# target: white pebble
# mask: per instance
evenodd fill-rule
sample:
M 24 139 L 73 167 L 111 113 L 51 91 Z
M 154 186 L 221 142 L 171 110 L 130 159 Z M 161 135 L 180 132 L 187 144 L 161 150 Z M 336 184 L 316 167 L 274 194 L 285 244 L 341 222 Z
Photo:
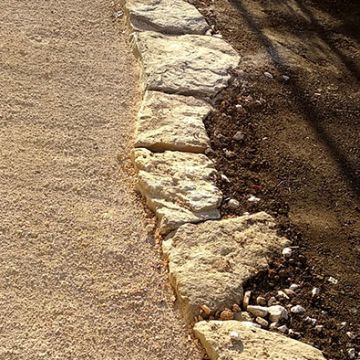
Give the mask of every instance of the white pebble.
M 309 317 L 308 315 L 304 320 L 306 322 L 314 326 L 316 325 L 317 321 L 317 319 Z
M 238 131 L 234 134 L 233 139 L 239 141 L 240 141 L 244 139 L 245 137 L 244 133 L 240 131 Z
M 258 317 L 255 319 L 256 323 L 257 323 L 263 327 L 264 328 L 268 328 L 269 324 L 268 321 L 261 317 Z
M 289 297 L 284 291 L 280 290 L 279 290 L 277 294 L 279 296 L 277 297 L 283 298 L 287 300 L 291 299 Z
M 292 253 L 292 249 L 289 247 L 287 247 L 283 249 L 282 254 L 283 256 L 288 258 L 291 257 Z
M 251 291 L 249 290 L 245 292 L 243 299 L 243 309 L 246 310 L 249 304 L 249 303 L 251 296 Z
M 251 314 L 257 317 L 265 317 L 267 316 L 269 312 L 267 307 L 251 305 L 248 305 L 247 307 L 247 311 Z
M 337 279 L 333 277 L 329 277 L 328 281 L 332 284 L 335 285 L 339 282 L 338 281 Z
M 269 72 L 264 72 L 264 74 L 267 78 L 272 79 L 273 79 L 273 75 Z
M 283 319 L 286 320 L 288 319 L 288 313 L 286 309 L 283 306 L 279 305 L 273 305 L 275 306 L 270 306 L 268 309 L 269 314 L 269 318 L 271 322 L 277 322 Z
M 287 333 L 288 329 L 289 328 L 285 325 L 283 325 L 279 327 L 278 326 L 277 330 L 283 333 Z
M 240 206 L 240 202 L 238 200 L 234 199 L 230 199 L 227 204 L 229 209 L 230 209 L 234 210 L 239 208 Z
M 290 309 L 291 313 L 296 314 L 301 314 L 305 313 L 305 308 L 300 305 L 296 305 L 294 306 Z
M 253 195 L 250 195 L 248 199 L 249 202 L 259 202 L 261 199 Z
M 324 327 L 323 325 L 316 325 L 314 329 L 318 332 L 322 332 Z
M 229 183 L 230 183 L 230 181 L 228 177 L 226 175 L 222 174 L 221 175 L 221 179 L 226 182 Z
M 271 323 L 269 327 L 269 330 L 273 330 L 277 329 L 278 325 L 278 323 L 276 322 L 272 323 Z
M 346 332 L 346 335 L 350 338 L 348 339 L 354 340 L 356 337 L 355 333 L 348 331 L 350 332 Z
M 289 289 L 294 291 L 298 289 L 299 289 L 300 286 L 297 284 L 291 284 L 289 288 Z
M 352 348 L 348 350 L 348 353 L 349 359 L 355 359 L 356 357 L 356 352 L 355 348 Z
M 316 297 L 320 295 L 320 289 L 315 287 L 314 289 L 313 287 L 311 294 L 312 292 L 312 297 Z
M 276 305 L 278 302 L 276 298 L 272 296 L 268 301 L 268 306 Z

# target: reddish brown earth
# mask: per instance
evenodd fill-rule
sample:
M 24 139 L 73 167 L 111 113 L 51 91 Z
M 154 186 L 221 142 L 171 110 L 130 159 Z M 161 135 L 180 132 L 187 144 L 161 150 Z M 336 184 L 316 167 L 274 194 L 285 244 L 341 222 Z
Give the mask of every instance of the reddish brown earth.
M 226 196 L 221 212 L 227 216 L 264 210 L 274 215 L 279 223 L 279 231 L 285 234 L 299 247 L 296 254 L 303 260 L 289 264 L 281 260 L 275 261 L 270 272 L 275 278 L 269 283 L 268 274 L 263 274 L 248 285 L 258 293 L 263 293 L 287 286 L 292 282 L 299 282 L 303 285 L 295 301 L 307 307 L 307 315 L 316 317 L 326 327 L 321 334 L 315 333 L 295 319 L 291 327 L 301 332 L 303 340 L 311 343 L 323 350 L 329 359 L 345 359 L 347 349 L 356 347 L 359 352 L 360 237 L 360 53 L 360 4 L 350 1 L 323 1 L 307 0 L 279 1 L 195 0 L 195 4 L 226 40 L 238 50 L 242 58 L 239 70 L 235 71 L 231 86 L 214 99 L 216 110 L 207 120 L 206 124 L 214 151 L 213 156 L 217 167 L 230 181 L 219 180 L 219 185 Z M 322 287 L 321 298 L 314 302 L 309 294 L 314 285 Z M 235 211 L 228 209 L 227 201 L 230 197 L 240 201 L 240 207 Z M 354 332 L 358 338 L 352 340 L 346 335 L 347 330 Z M 249 195 L 258 197 L 260 202 L 248 202 Z M 330 275 L 339 281 L 336 285 L 329 284 Z M 241 133 L 240 140 L 232 139 L 237 132 Z M 285 278 L 277 274 L 281 270 L 286 274 Z M 263 72 L 269 72 L 273 78 L 266 77 Z M 346 329 L 339 324 L 347 322 Z

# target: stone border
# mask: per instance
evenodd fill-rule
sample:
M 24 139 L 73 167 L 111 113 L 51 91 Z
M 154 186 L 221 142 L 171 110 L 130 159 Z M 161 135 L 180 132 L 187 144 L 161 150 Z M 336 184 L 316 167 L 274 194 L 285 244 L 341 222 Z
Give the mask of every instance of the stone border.
M 208 101 L 229 84 L 230 70 L 238 66 L 240 57 L 233 48 L 218 36 L 211 36 L 207 22 L 195 7 L 183 0 L 126 0 L 125 10 L 135 53 L 138 57 L 142 68 L 141 84 L 144 94 L 137 120 L 133 161 L 138 174 L 137 188 L 145 198 L 147 205 L 156 213 L 159 233 L 166 237 L 161 244 L 169 265 L 169 276 L 185 319 L 191 324 L 195 321 L 194 333 L 204 346 L 210 359 L 268 359 L 270 353 L 278 359 L 289 359 L 308 360 L 324 360 L 321 352 L 309 346 L 275 333 L 257 329 L 260 325 L 248 321 L 249 317 L 243 317 L 239 304 L 243 303 L 247 307 L 243 286 L 246 281 L 268 265 L 267 258 L 274 252 L 280 252 L 289 241 L 277 235 L 273 218 L 265 213 L 246 215 L 237 218 L 220 220 L 219 207 L 223 197 L 216 185 L 217 172 L 211 160 L 205 154 L 210 143 L 203 122 L 212 109 Z M 266 322 L 265 317 L 280 319 L 284 314 L 283 310 L 252 306 L 252 310 L 260 319 L 259 324 Z M 212 320 L 217 313 L 220 317 L 227 322 Z M 202 314 L 210 320 L 203 321 Z M 236 311 L 239 317 L 233 321 Z

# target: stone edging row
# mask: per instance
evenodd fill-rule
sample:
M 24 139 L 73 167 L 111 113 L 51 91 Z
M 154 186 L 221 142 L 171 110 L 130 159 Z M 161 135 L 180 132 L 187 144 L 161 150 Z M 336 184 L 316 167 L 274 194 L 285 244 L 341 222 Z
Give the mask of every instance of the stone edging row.
M 182 0 L 126 0 L 125 11 L 131 31 L 133 46 L 142 66 L 142 77 L 141 82 L 144 94 L 141 107 L 137 119 L 133 160 L 138 173 L 138 189 L 144 196 L 148 205 L 155 213 L 158 220 L 158 231 L 163 237 L 162 248 L 169 265 L 169 276 L 182 312 L 189 325 L 195 322 L 194 332 L 205 348 L 210 359 L 286 359 L 311 360 L 324 359 L 320 351 L 310 346 L 276 333 L 261 329 L 258 325 L 243 318 L 239 304 L 244 304 L 243 284 L 267 265 L 267 259 L 272 253 L 280 251 L 288 244 L 288 240 L 277 235 L 273 218 L 264 212 L 228 219 L 220 219 L 219 207 L 223 197 L 216 185 L 217 173 L 212 162 L 205 154 L 210 145 L 203 121 L 212 110 L 210 99 L 226 86 L 230 78 L 229 70 L 239 65 L 240 57 L 232 47 L 219 37 L 211 36 L 207 22 L 194 6 Z M 226 320 L 226 311 L 231 308 L 235 313 L 238 309 L 237 320 L 217 321 L 214 315 L 222 313 Z M 205 314 L 209 321 L 202 321 Z

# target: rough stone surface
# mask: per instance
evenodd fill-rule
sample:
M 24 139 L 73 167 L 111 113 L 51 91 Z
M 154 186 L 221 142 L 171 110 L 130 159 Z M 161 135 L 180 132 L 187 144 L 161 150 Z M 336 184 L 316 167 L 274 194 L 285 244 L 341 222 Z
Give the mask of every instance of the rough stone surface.
M 203 101 L 190 96 L 172 95 L 154 91 L 146 91 L 141 108 L 138 115 L 135 142 L 135 147 L 143 147 L 153 151 L 173 150 L 191 152 L 204 152 L 210 145 L 203 121 L 212 109 L 210 105 Z
M 288 241 L 284 238 L 277 236 L 273 219 L 269 214 L 261 213 L 217 221 L 209 221 L 197 225 L 187 224 L 182 226 L 175 232 L 169 235 L 163 242 L 163 250 L 168 259 L 170 280 L 177 294 L 180 306 L 187 320 L 191 321 L 193 317 L 199 315 L 200 306 L 205 304 L 213 310 L 222 310 L 227 307 L 231 308 L 232 304 L 241 303 L 243 295 L 243 283 L 260 270 L 268 266 L 267 257 L 272 253 L 281 250 Z
M 194 6 L 182 0 L 127 0 L 125 7 L 127 11 L 130 25 L 135 31 L 157 31 L 169 34 L 204 34 L 209 28 L 209 26 L 204 18 Z
M 138 181 L 137 188 L 145 197 L 148 205 L 156 214 L 159 220 L 159 228 L 161 233 L 165 234 L 188 222 L 193 223 L 210 219 L 218 219 L 220 215 L 218 208 L 221 202 L 222 194 L 215 184 L 216 171 L 211 161 L 204 154 L 198 154 L 169 151 L 162 153 L 153 153 L 146 149 L 135 149 L 133 155 L 133 160 L 138 171 Z
M 325 360 L 325 358 L 319 350 L 311 346 L 284 336 L 280 334 L 245 325 L 243 322 L 233 321 L 210 321 L 208 322 L 202 321 L 195 324 L 194 329 L 195 334 L 205 348 L 210 359 L 213 360 L 225 360 L 229 359 L 234 360 L 290 360 Z M 236 340 L 229 335 L 236 332 L 238 335 Z
M 226 86 L 230 77 L 229 70 L 236 67 L 240 60 L 239 56 L 233 48 L 223 40 L 214 37 L 197 35 L 167 36 L 154 32 L 148 31 L 133 34 L 134 42 L 142 63 L 144 88 L 148 90 L 157 90 L 169 93 L 174 93 L 186 95 L 205 96 L 210 96 L 214 95 Z

